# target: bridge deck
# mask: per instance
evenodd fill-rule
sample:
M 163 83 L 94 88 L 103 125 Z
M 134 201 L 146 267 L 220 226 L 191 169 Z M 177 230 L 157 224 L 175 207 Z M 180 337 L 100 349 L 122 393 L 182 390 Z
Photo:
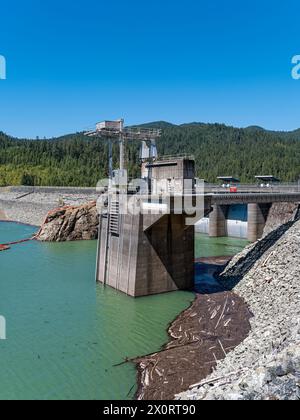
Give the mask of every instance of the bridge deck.
M 256 203 L 261 204 L 265 203 L 286 202 L 296 202 L 300 201 L 300 192 L 284 193 L 271 192 L 269 193 L 252 193 L 228 193 L 212 194 L 212 204 L 217 205 L 245 204 Z

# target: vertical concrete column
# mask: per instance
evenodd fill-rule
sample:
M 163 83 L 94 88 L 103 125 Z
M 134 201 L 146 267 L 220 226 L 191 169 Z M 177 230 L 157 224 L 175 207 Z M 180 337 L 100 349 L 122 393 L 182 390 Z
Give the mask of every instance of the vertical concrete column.
M 248 205 L 248 239 L 250 242 L 254 242 L 261 238 L 262 238 L 270 207 L 270 204 L 260 204 L 252 203 Z
M 210 214 L 209 219 L 209 236 L 212 237 L 223 237 L 227 236 L 227 222 L 226 217 L 228 208 L 227 207 L 227 206 L 214 205 L 213 210 Z

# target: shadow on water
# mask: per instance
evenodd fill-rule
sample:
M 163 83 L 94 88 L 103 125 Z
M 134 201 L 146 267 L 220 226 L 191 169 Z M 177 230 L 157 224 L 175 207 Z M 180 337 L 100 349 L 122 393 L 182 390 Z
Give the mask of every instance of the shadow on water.
M 223 265 L 204 263 L 199 262 L 195 264 L 195 292 L 201 294 L 211 294 L 218 293 L 226 291 L 226 288 L 220 284 L 220 283 L 217 279 L 218 274 L 222 272 L 225 266 Z
M 226 237 L 220 238 L 212 238 L 207 235 L 196 233 L 195 250 L 195 278 L 194 291 L 199 294 L 213 294 L 222 292 L 227 289 L 218 281 L 218 276 L 224 269 L 233 256 L 242 251 L 249 243 L 246 239 Z

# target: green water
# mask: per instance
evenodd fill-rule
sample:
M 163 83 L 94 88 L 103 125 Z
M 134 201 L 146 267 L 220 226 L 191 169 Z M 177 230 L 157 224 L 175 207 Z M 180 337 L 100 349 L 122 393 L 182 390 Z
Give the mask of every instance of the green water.
M 249 242 L 245 240 L 232 238 L 210 238 L 209 236 L 201 234 L 196 234 L 195 249 L 196 260 L 197 259 L 205 257 L 233 256 L 241 251 L 247 246 Z M 211 293 L 217 293 L 223 291 L 223 288 L 217 280 L 215 276 L 216 271 L 216 267 L 213 262 L 206 264 L 200 261 L 195 263 L 195 291 L 202 294 Z
M 206 257 L 225 256 L 233 256 L 242 251 L 249 243 L 247 240 L 241 239 L 224 237 L 218 238 L 211 238 L 207 235 L 196 233 L 196 245 L 195 243 L 196 250 L 196 258 Z
M 96 242 L 86 242 L 51 244 L 47 243 L 29 242 L 21 245 L 13 246 L 11 250 L 0 253 L 0 315 L 5 316 L 7 323 L 7 341 L 0 341 L 0 399 L 128 399 L 133 397 L 136 389 L 136 372 L 134 366 L 130 364 L 114 367 L 126 357 L 132 357 L 157 351 L 168 339 L 166 331 L 167 325 L 192 302 L 194 295 L 185 291 L 138 299 L 133 299 L 111 289 L 95 284 L 94 278 L 95 264 Z M 244 245 L 235 240 L 211 240 L 202 235 L 196 237 L 197 256 L 225 255 L 226 250 L 230 256 L 233 250 L 237 251 Z M 7 223 L 0 223 L 0 243 L 30 237 L 35 229 L 29 226 Z
M 118 367 L 112 367 L 126 358 L 157 351 L 167 340 L 166 327 L 177 315 L 189 305 L 193 299 L 193 293 L 180 292 L 138 299 L 134 299 L 94 283 L 96 242 L 88 242 L 49 244 L 30 242 L 0 253 L 0 315 L 5 316 L 7 323 L 7 341 L 0 341 L 0 399 L 121 399 L 132 398 L 135 391 L 136 373 L 134 366 L 129 364 Z M 0 223 L 0 243 L 30 236 L 35 231 L 32 227 L 6 223 Z

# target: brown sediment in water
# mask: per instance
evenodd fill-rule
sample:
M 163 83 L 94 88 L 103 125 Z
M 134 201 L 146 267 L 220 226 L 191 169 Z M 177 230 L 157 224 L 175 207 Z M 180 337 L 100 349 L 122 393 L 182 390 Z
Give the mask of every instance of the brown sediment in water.
M 136 359 L 138 371 L 138 382 L 139 386 L 136 398 L 142 400 L 173 400 L 176 394 L 187 390 L 190 386 L 199 382 L 212 373 L 218 361 L 224 359 L 226 355 L 241 343 L 248 335 L 251 329 L 249 321 L 252 315 L 243 299 L 231 292 L 226 291 L 208 295 L 197 295 L 195 300 L 191 307 L 182 313 L 172 324 L 168 330 L 171 340 L 160 352 Z

